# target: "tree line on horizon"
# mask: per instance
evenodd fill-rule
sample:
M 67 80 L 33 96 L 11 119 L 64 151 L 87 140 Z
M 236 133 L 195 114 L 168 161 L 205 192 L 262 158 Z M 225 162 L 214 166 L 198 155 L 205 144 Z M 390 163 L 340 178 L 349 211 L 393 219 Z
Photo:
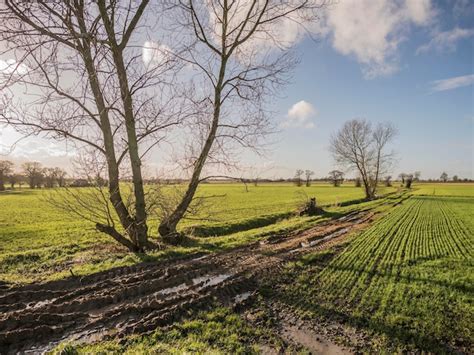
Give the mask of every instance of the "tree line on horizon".
M 14 163 L 8 160 L 0 160 L 0 191 L 4 191 L 6 189 L 5 185 L 9 184 L 11 189 L 14 189 L 17 184 L 21 189 L 22 185 L 27 184 L 32 189 L 44 187 L 48 188 L 59 187 L 66 187 L 66 171 L 58 167 L 44 167 L 40 162 L 26 162 L 20 165 L 21 171 L 15 171 L 14 167 L 15 167 Z

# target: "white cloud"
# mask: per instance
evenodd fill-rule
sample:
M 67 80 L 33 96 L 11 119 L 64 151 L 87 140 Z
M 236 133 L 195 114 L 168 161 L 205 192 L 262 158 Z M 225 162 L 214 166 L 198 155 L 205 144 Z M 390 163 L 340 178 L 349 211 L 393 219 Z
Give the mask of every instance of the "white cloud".
M 315 107 L 309 103 L 303 100 L 301 100 L 293 105 L 288 111 L 287 118 L 282 124 L 282 127 L 287 128 L 292 127 L 309 128 L 313 128 L 315 125 L 311 119 L 316 113 Z
M 169 60 L 171 51 L 169 47 L 164 44 L 159 44 L 155 42 L 151 41 L 146 41 L 142 48 L 142 59 L 145 65 L 149 65 L 152 64 L 158 66 L 165 64 Z
M 373 78 L 379 76 L 390 75 L 398 70 L 398 47 L 405 39 L 411 25 L 423 26 L 429 24 L 435 16 L 430 0 L 406 0 L 402 2 L 396 2 L 389 0 L 349 0 L 338 3 L 328 11 L 326 20 L 332 39 L 332 45 L 336 50 L 345 55 L 354 55 L 363 68 L 363 72 L 366 78 Z
M 405 10 L 410 18 L 412 19 L 415 24 L 420 25 L 424 25 L 430 22 L 435 14 L 431 4 L 431 0 L 406 0 L 405 2 L 406 10 Z
M 436 15 L 431 0 L 340 0 L 320 9 L 317 14 L 321 21 L 308 21 L 305 11 L 299 11 L 268 25 L 264 30 L 244 45 L 242 57 L 245 61 L 246 54 L 255 51 L 262 53 L 266 49 L 282 46 L 288 47 L 296 44 L 304 38 L 309 32 L 314 36 L 329 37 L 333 48 L 344 55 L 354 56 L 361 65 L 365 77 L 370 78 L 392 74 L 399 69 L 399 57 L 398 52 L 399 46 L 407 37 L 412 26 L 425 26 L 431 23 Z M 247 0 L 242 0 L 229 20 L 231 27 L 240 24 L 252 3 Z M 209 6 L 210 27 L 214 30 L 212 38 L 215 43 L 219 43 L 221 26 L 217 19 L 213 9 Z M 321 4 L 320 0 L 309 0 L 316 5 Z M 281 9 L 288 5 L 281 3 Z
M 470 74 L 470 75 L 459 76 L 441 80 L 437 80 L 432 82 L 432 90 L 435 91 L 442 91 L 451 90 L 462 87 L 468 86 L 474 84 L 474 74 Z
M 474 29 L 463 29 L 457 27 L 453 29 L 448 31 L 435 33 L 432 39 L 426 44 L 419 47 L 416 52 L 418 54 L 429 51 L 429 50 L 433 49 L 439 52 L 451 52 L 456 49 L 456 45 L 458 41 L 464 39 L 474 36 Z
M 9 75 L 14 74 L 23 75 L 27 74 L 29 70 L 28 66 L 22 63 L 18 63 L 15 59 L 1 60 L 0 58 L 0 73 L 2 74 Z

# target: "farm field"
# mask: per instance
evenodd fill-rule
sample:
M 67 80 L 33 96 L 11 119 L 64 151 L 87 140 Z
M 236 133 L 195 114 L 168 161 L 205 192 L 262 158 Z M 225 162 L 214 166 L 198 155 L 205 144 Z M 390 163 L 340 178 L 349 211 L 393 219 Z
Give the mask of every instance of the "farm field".
M 36 280 L 46 280 L 70 276 L 70 269 L 76 274 L 91 273 L 112 267 L 127 265 L 143 261 L 143 257 L 127 253 L 116 245 L 111 239 L 97 232 L 91 223 L 65 213 L 53 207 L 47 200 L 51 194 L 48 190 L 25 190 L 0 193 L 0 280 L 11 282 L 30 282 Z M 198 193 L 205 196 L 219 196 L 212 199 L 212 204 L 206 207 L 207 212 L 204 220 L 186 220 L 180 225 L 182 230 L 196 236 L 187 247 L 178 247 L 156 252 L 146 256 L 146 260 L 166 257 L 170 257 L 197 252 L 208 252 L 243 244 L 271 233 L 301 228 L 323 219 L 322 217 L 295 217 L 294 214 L 300 204 L 309 196 L 316 196 L 319 204 L 328 206 L 357 200 L 363 198 L 363 190 L 352 186 L 343 186 L 335 188 L 327 184 L 316 184 L 310 187 L 297 187 L 291 184 L 261 184 L 257 187 L 248 185 L 248 192 L 243 184 L 203 184 Z M 157 221 L 151 216 L 151 233 L 156 235 Z M 386 192 L 396 191 L 393 187 L 381 191 Z M 337 212 L 338 206 L 331 209 Z
M 444 196 L 467 196 L 474 197 L 474 183 L 420 183 L 416 185 L 414 193 L 416 195 L 421 195 Z
M 311 318 L 333 319 L 366 332 L 371 338 L 370 351 L 407 351 L 419 349 L 436 353 L 459 351 L 468 352 L 474 345 L 474 289 L 474 197 L 422 197 L 414 196 L 404 202 L 370 228 L 352 240 L 346 248 L 326 265 L 318 265 L 318 255 L 308 256 L 300 264 L 289 268 L 289 278 L 297 280 L 280 289 L 275 297 Z
M 306 254 L 295 261 L 287 262 L 281 273 L 262 281 L 259 292 L 261 296 L 243 314 L 229 308 L 217 308 L 199 313 L 190 320 L 177 321 L 167 329 L 158 329 L 150 335 L 141 337 L 131 336 L 119 342 L 114 340 L 85 345 L 65 343 L 57 348 L 79 354 L 108 352 L 123 353 L 150 352 L 201 352 L 211 348 L 215 354 L 238 353 L 261 353 L 265 348 L 292 353 L 306 350 L 282 338 L 281 327 L 288 327 L 285 322 L 293 322 L 295 313 L 299 319 L 321 324 L 315 333 L 310 331 L 306 336 L 329 338 L 335 345 L 332 349 L 355 349 L 361 352 L 396 352 L 468 353 L 474 345 L 474 329 L 472 322 L 474 315 L 474 198 L 455 196 L 411 196 L 388 197 L 375 202 L 352 205 L 345 212 L 367 208 L 381 212 L 371 226 L 328 248 Z M 289 320 L 280 314 L 293 314 Z

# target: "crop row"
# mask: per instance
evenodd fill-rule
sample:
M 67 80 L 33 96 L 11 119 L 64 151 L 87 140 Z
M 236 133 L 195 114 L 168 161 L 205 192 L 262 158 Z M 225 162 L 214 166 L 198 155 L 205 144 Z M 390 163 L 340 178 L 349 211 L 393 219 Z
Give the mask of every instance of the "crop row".
M 318 299 L 327 307 L 346 311 L 352 316 L 386 332 L 393 332 L 413 338 L 422 337 L 421 342 L 438 337 L 457 337 L 465 340 L 472 337 L 473 326 L 468 324 L 474 315 L 471 305 L 474 300 L 472 289 L 474 274 L 473 256 L 474 234 L 469 219 L 474 211 L 474 199 L 461 200 L 454 198 L 426 197 L 412 197 L 396 208 L 372 227 L 354 239 L 350 246 L 330 263 L 317 277 L 318 291 Z

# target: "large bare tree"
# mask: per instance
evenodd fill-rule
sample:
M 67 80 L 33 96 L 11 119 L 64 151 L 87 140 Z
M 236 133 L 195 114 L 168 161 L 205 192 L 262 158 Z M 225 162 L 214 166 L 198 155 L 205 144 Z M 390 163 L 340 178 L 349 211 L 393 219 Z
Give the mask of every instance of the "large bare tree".
M 176 227 L 191 205 L 200 182 L 206 179 L 205 167 L 216 166 L 222 169 L 233 165 L 231 154 L 240 148 L 258 149 L 263 139 L 271 130 L 270 116 L 266 105 L 271 98 L 278 93 L 277 89 L 287 81 L 296 59 L 289 50 L 295 39 L 289 39 L 284 31 L 287 25 L 302 27 L 317 20 L 320 9 L 326 5 L 327 1 L 302 0 L 294 1 L 248 0 L 215 0 L 205 1 L 183 0 L 171 10 L 177 23 L 176 32 L 189 41 L 191 49 L 182 55 L 181 59 L 189 63 L 193 73 L 193 86 L 198 87 L 193 100 L 199 107 L 190 134 L 186 135 L 188 156 L 187 165 L 190 172 L 190 180 L 182 198 L 171 213 L 160 222 L 159 231 L 163 237 L 176 235 Z
M 347 121 L 340 130 L 331 137 L 330 146 L 330 150 L 336 162 L 346 168 L 357 171 L 361 178 L 364 187 L 366 198 L 369 199 L 376 197 L 377 186 L 381 175 L 387 172 L 393 159 L 393 152 L 387 152 L 388 146 L 396 135 L 396 130 L 390 123 L 380 123 L 373 127 L 370 122 L 363 120 L 354 120 Z
M 142 167 L 143 156 L 162 139 L 166 129 L 178 123 L 180 115 L 170 109 L 167 116 L 163 113 L 172 96 L 166 94 L 166 78 L 174 66 L 175 61 L 164 54 L 161 61 L 155 61 L 147 66 L 142 64 L 142 52 L 147 30 L 154 29 L 153 25 L 148 26 L 146 12 L 150 5 L 148 0 L 111 1 L 99 0 L 93 2 L 82 0 L 46 1 L 39 0 L 31 2 L 6 0 L 0 7 L 0 40 L 1 56 L 8 58 L 9 67 L 0 74 L 0 90 L 3 94 L 0 112 L 0 123 L 10 124 L 24 134 L 41 134 L 55 139 L 75 142 L 77 148 L 92 151 L 102 156 L 106 164 L 104 173 L 108 179 L 108 195 L 112 208 L 113 218 L 96 221 L 96 229 L 109 235 L 132 251 L 143 251 L 149 246 L 147 221 L 146 194 L 143 184 Z M 121 189 L 121 174 L 123 170 L 130 171 L 131 177 L 133 203 L 126 204 Z M 149 12 L 149 17 L 155 24 L 158 14 Z

